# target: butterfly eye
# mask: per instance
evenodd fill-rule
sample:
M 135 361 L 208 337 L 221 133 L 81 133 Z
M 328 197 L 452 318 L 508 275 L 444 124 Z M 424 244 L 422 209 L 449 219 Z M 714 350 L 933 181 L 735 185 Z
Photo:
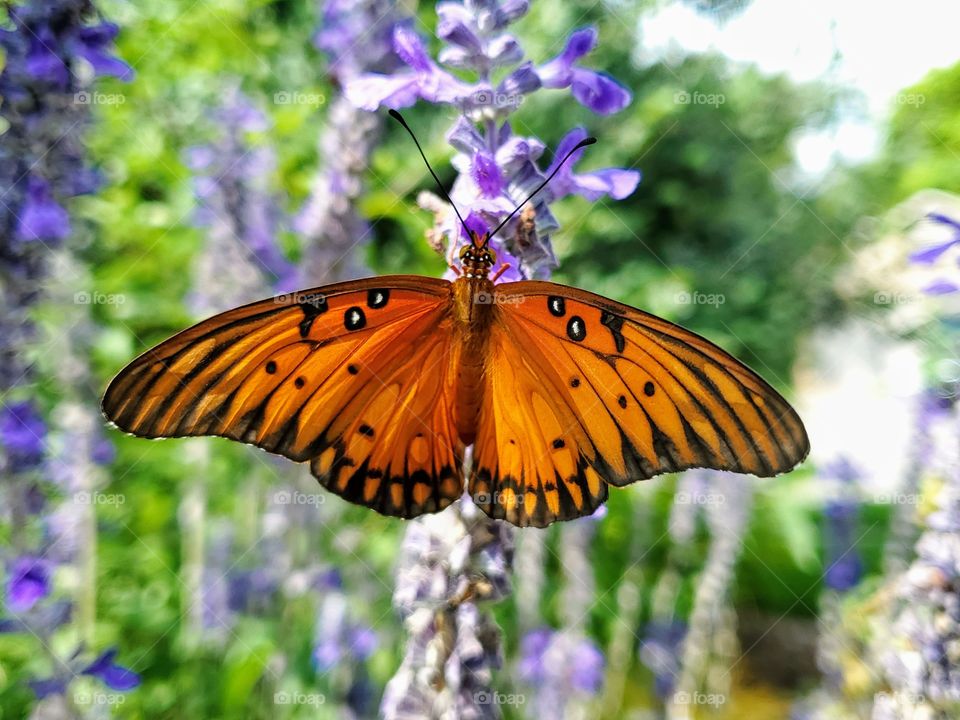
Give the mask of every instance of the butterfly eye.
M 466 259 L 471 256 L 472 256 L 471 247 L 470 245 L 465 245 L 460 249 L 459 253 L 459 257 L 461 261 Z
M 491 265 L 495 265 L 497 261 L 497 256 L 494 250 L 488 248 L 486 251 L 489 261 Z

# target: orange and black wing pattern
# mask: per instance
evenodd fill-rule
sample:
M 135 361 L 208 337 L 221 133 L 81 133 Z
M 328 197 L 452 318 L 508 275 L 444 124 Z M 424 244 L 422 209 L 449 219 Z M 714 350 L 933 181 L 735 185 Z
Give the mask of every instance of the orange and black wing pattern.
M 588 292 L 546 282 L 527 281 L 497 285 L 496 317 L 491 329 L 487 376 L 477 433 L 468 492 L 489 515 L 520 525 L 542 526 L 592 513 L 607 498 L 608 485 L 620 486 L 663 473 L 701 467 L 770 476 L 787 471 L 804 459 L 810 447 L 801 420 L 788 403 L 754 372 L 706 339 L 659 318 Z
M 257 302 L 210 318 L 147 351 L 120 372 L 108 387 L 102 405 L 104 414 L 123 431 L 148 438 L 214 435 L 248 443 L 299 462 L 307 462 L 321 484 L 345 498 L 388 515 L 410 517 L 444 508 L 463 494 L 462 449 L 453 418 L 455 396 L 451 357 L 456 351 L 452 329 L 450 284 L 444 280 L 410 276 L 389 276 L 336 284 Z

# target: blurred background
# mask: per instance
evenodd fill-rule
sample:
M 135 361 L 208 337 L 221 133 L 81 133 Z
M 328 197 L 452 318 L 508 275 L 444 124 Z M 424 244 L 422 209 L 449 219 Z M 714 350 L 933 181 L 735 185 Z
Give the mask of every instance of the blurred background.
M 956 415 L 960 212 L 960 57 L 953 8 L 933 1 L 894 3 L 534 0 L 509 29 L 537 65 L 560 54 L 572 30 L 592 25 L 599 41 L 583 64 L 612 74 L 633 98 L 621 111 L 607 114 L 556 89 L 533 93 L 510 112 L 513 126 L 547 146 L 540 170 L 568 129 L 580 125 L 599 138 L 577 171 L 612 166 L 642 171 L 642 182 L 622 200 L 571 196 L 550 205 L 558 227 L 542 239 L 560 263 L 540 262 L 553 278 L 646 309 L 705 335 L 756 369 L 798 407 L 811 435 L 812 457 L 791 474 L 767 480 L 705 472 L 661 477 L 617 491 L 597 516 L 541 530 L 505 531 L 489 544 L 430 525 L 388 519 L 322 492 L 306 468 L 221 439 L 145 442 L 107 428 L 97 407 L 106 382 L 134 356 L 204 316 L 271 294 L 374 273 L 444 274 L 446 263 L 426 239 L 436 219 L 423 195 L 433 184 L 404 131 L 348 101 L 343 90 L 363 72 L 403 72 L 390 43 L 369 30 L 371 16 L 409 23 L 434 55 L 442 48 L 434 4 L 336 0 L 31 1 L 5 5 L 0 41 L 0 303 L 0 555 L 4 592 L 0 623 L 0 717 L 262 718 L 416 717 L 410 678 L 437 661 L 434 639 L 417 646 L 421 585 L 476 572 L 500 589 L 476 606 L 475 637 L 456 632 L 442 655 L 445 677 L 432 685 L 437 717 L 578 718 L 944 718 L 960 716 L 960 448 Z M 446 186 L 459 176 L 447 133 L 458 117 L 455 107 L 422 101 L 404 112 Z M 452 668 L 487 673 L 475 688 Z M 450 559 L 458 552 L 479 560 L 466 571 Z M 523 3 L 499 3 L 508 15 Z

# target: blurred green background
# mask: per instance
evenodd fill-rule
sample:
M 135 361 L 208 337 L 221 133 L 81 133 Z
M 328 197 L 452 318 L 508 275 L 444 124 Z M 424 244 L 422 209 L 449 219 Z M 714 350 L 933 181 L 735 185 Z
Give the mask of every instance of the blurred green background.
M 960 66 L 933 72 L 909 92 L 925 96 L 922 107 L 901 105 L 889 114 L 878 156 L 859 166 L 838 165 L 813 180 L 791 179 L 794 134 L 836 122 L 856 91 L 825 83 L 799 84 L 711 54 L 687 56 L 673 65 L 638 66 L 633 58 L 639 39 L 631 22 L 654 6 L 539 0 L 514 29 L 532 58 L 551 56 L 557 38 L 576 25 L 595 24 L 602 40 L 590 64 L 611 71 L 635 93 L 633 105 L 618 115 L 599 119 L 561 95 L 540 94 L 517 113 L 524 126 L 550 144 L 559 141 L 556 116 L 568 127 L 583 123 L 599 139 L 583 166 L 635 166 L 644 172 L 638 191 L 624 202 L 565 200 L 556 209 L 563 230 L 553 237 L 560 265 L 554 279 L 636 305 L 697 330 L 753 366 L 789 397 L 798 353 L 814 328 L 839 323 L 854 311 L 834 288 L 860 238 L 853 230 L 862 218 L 881 214 L 924 187 L 960 191 Z M 268 182 L 291 214 L 303 204 L 318 166 L 317 138 L 326 125 L 326 105 L 276 105 L 273 94 L 294 89 L 331 98 L 339 91 L 326 80 L 326 61 L 310 42 L 319 22 L 317 4 L 303 0 L 227 0 L 214 4 L 178 0 L 149 4 L 104 0 L 99 9 L 122 28 L 117 53 L 137 69 L 134 82 L 100 81 L 100 91 L 125 95 L 122 105 L 96 105 L 85 137 L 90 158 L 107 176 L 102 191 L 71 206 L 90 240 L 79 252 L 86 287 L 125 297 L 124 303 L 92 305 L 91 395 L 132 357 L 194 321 L 189 305 L 194 259 L 205 245 L 204 231 L 193 223 L 194 193 L 185 159 L 188 149 L 219 136 L 210 112 L 233 82 L 269 117 L 270 127 L 251 140 L 274 148 L 279 162 Z M 279 590 L 265 612 L 239 612 L 233 631 L 216 641 L 195 636 L 182 574 L 194 540 L 185 529 L 184 501 L 202 479 L 207 523 L 229 522 L 238 551 L 231 570 L 252 570 L 271 563 L 269 547 L 242 552 L 259 538 L 262 501 L 279 471 L 295 490 L 316 492 L 307 471 L 268 461 L 255 450 L 216 440 L 151 443 L 109 432 L 118 452 L 101 491 L 125 497 L 123 504 L 97 508 L 95 643 L 117 646 L 144 681 L 111 711 L 119 717 L 172 718 L 341 717 L 343 705 L 276 707 L 274 693 L 322 691 L 329 699 L 343 697 L 352 682 L 335 673 L 318 673 L 311 659 L 319 594 Z M 668 565 L 679 574 L 677 615 L 687 613 L 710 542 L 703 526 L 688 546 L 675 546 L 666 531 L 676 480 L 670 476 L 613 494 L 589 550 L 598 596 L 587 626 L 602 649 L 631 627 L 638 633 L 652 617 L 653 594 Z M 759 484 L 732 591 L 744 633 L 786 614 L 797 633 L 814 636 L 823 569 L 822 496 L 812 468 Z M 379 642 L 365 665 L 371 708 L 402 657 L 403 630 L 390 607 L 394 564 L 405 525 L 329 497 L 317 519 L 283 531 L 299 562 L 338 569 L 357 619 L 376 628 Z M 403 131 L 389 125 L 372 163 L 360 209 L 375 229 L 360 258 L 375 273 L 442 274 L 445 262 L 422 239 L 433 218 L 416 207 L 416 195 L 433 185 Z M 789 683 L 777 668 L 749 662 L 736 668 L 734 702 L 711 717 L 786 717 L 792 698 L 817 683 L 812 652 Z M 33 673 L 39 660 L 27 637 L 0 634 L 0 705 L 4 719 L 28 715 L 34 696 L 18 679 Z M 405 113 L 445 184 L 455 177 L 444 135 L 455 113 L 422 104 Z M 621 695 L 602 700 L 622 718 L 656 708 L 650 671 L 632 654 Z M 880 572 L 889 507 L 869 504 L 863 509 L 861 550 L 867 574 Z M 496 682 L 500 689 L 521 688 L 514 670 L 521 632 L 514 595 L 493 610 L 504 631 L 507 661 Z M 563 568 L 549 560 L 539 610 L 544 623 L 562 624 Z M 51 406 L 60 399 L 55 356 L 40 357 L 40 396 Z M 624 582 L 634 582 L 640 597 L 630 617 L 620 617 L 613 599 Z M 723 93 L 723 105 L 677 103 L 677 92 Z M 721 293 L 724 304 L 685 304 L 676 300 L 683 292 Z M 45 332 L 56 333 L 61 313 L 51 305 L 36 313 Z M 296 234 L 285 228 L 280 241 L 294 261 L 302 251 Z M 421 29 L 435 26 L 433 6 L 419 3 Z M 546 540 L 562 555 L 562 533 L 551 527 Z M 66 653 L 78 637 L 70 634 L 57 642 Z

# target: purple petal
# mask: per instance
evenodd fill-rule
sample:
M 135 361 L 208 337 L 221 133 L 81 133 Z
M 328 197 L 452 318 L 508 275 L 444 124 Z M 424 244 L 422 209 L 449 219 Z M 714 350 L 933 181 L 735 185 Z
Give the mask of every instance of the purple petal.
M 31 177 L 26 200 L 21 210 L 17 230 L 17 238 L 24 241 L 59 241 L 66 237 L 71 231 L 68 212 L 52 198 L 48 184 L 40 178 Z
M 608 75 L 583 68 L 574 68 L 572 74 L 571 91 L 576 100 L 596 113 L 602 115 L 607 115 L 615 113 L 625 108 L 630 102 L 632 97 L 630 92 Z
M 407 26 L 402 24 L 395 26 L 392 39 L 394 50 L 401 60 L 417 72 L 428 73 L 432 71 L 433 64 L 419 35 Z
M 24 462 L 29 461 L 38 462 L 43 458 L 45 447 L 46 425 L 31 401 L 25 401 L 4 406 L 0 412 L 0 442 L 9 454 L 17 456 L 18 461 Z
M 521 17 L 527 13 L 529 9 L 529 0 L 502 0 L 497 5 L 497 27 L 503 27 Z
M 437 4 L 436 9 L 438 17 L 436 32 L 438 36 L 448 42 L 462 47 L 474 53 L 478 53 L 483 50 L 482 43 L 471 27 L 474 16 L 465 6 L 459 3 L 443 2 Z
M 365 660 L 370 657 L 376 649 L 379 643 L 376 633 L 372 629 L 365 627 L 359 627 L 354 629 L 351 636 L 350 645 L 351 653 L 359 660 Z
M 486 48 L 485 54 L 493 66 L 513 65 L 520 62 L 523 57 L 523 51 L 516 38 L 508 34 L 504 34 L 491 39 Z
M 41 700 L 52 695 L 61 695 L 65 693 L 69 678 L 65 677 L 53 677 L 39 680 L 28 680 L 27 684 L 31 689 L 38 700 Z
M 27 73 L 35 77 L 55 84 L 65 89 L 69 82 L 69 71 L 64 61 L 54 50 L 57 46 L 57 40 L 49 28 L 44 27 L 31 37 L 29 50 L 26 57 L 25 66 Z
M 372 112 L 381 106 L 397 109 L 408 107 L 414 104 L 419 96 L 417 76 L 413 73 L 400 73 L 393 75 L 371 73 L 362 75 L 347 82 L 344 90 L 347 100 L 356 107 Z
M 929 213 L 927 217 L 931 220 L 938 223 L 947 225 L 953 228 L 960 233 L 960 222 L 944 214 L 933 212 L 935 213 Z
M 568 39 L 567 43 L 561 57 L 568 63 L 572 64 L 577 60 L 590 52 L 596 47 L 597 41 L 597 30 L 593 27 L 586 27 L 574 31 Z
M 937 280 L 923 288 L 923 292 L 929 295 L 937 296 L 949 294 L 960 290 L 960 286 L 950 281 L 944 280 Z
M 602 688 L 604 672 L 604 656 L 594 643 L 588 640 L 583 640 L 577 645 L 572 654 L 571 661 L 570 675 L 573 686 L 583 692 L 596 693 Z
M 80 672 L 98 678 L 111 689 L 119 691 L 126 691 L 138 686 L 141 682 L 140 676 L 135 672 L 114 663 L 117 651 L 114 647 L 107 650 L 98 657 L 89 665 Z
M 481 216 L 474 212 L 470 212 L 464 220 L 464 227 L 460 227 L 461 238 L 465 241 L 472 241 L 471 234 L 481 236 L 490 232 L 491 228 L 485 220 Z
M 498 86 L 497 92 L 498 96 L 505 96 L 501 101 L 498 97 L 498 105 L 505 106 L 517 106 L 524 95 L 537 90 L 541 85 L 540 77 L 533 68 L 532 64 L 528 62 L 523 64 L 506 77 Z
M 94 69 L 97 75 L 107 75 L 114 76 L 124 81 L 133 80 L 134 72 L 129 65 L 111 54 L 111 46 L 119 30 L 117 25 L 110 23 L 103 23 L 96 26 L 82 28 L 79 32 L 77 38 L 71 45 L 71 50 L 88 61 Z
M 617 200 L 623 199 L 633 193 L 639 183 L 641 175 L 636 171 L 614 168 L 610 168 L 583 174 L 570 175 L 576 187 L 574 191 L 591 201 L 595 201 L 605 195 Z
M 526 165 L 531 164 L 543 154 L 544 146 L 540 141 L 534 138 L 524 138 L 513 136 L 500 145 L 496 154 L 497 164 L 506 176 L 512 177 Z
M 909 257 L 910 262 L 925 264 L 933 264 L 949 249 L 960 242 L 960 236 L 943 243 L 934 245 L 928 248 L 910 254 Z
M 313 658 L 315 665 L 320 671 L 325 672 L 337 665 L 340 661 L 342 654 L 340 646 L 337 642 L 326 640 L 316 647 L 313 654 Z
M 50 576 L 50 563 L 39 558 L 23 557 L 15 561 L 8 577 L 6 606 L 13 612 L 20 613 L 29 610 L 39 601 L 50 594 L 52 586 Z
M 475 125 L 462 115 L 458 115 L 456 122 L 446 136 L 447 141 L 457 150 L 465 155 L 472 156 L 478 151 L 485 148 L 486 144 L 483 138 L 477 130 Z
M 484 197 L 491 198 L 499 196 L 504 191 L 504 180 L 494 158 L 489 152 L 484 150 L 475 154 L 471 169 L 472 177 Z

